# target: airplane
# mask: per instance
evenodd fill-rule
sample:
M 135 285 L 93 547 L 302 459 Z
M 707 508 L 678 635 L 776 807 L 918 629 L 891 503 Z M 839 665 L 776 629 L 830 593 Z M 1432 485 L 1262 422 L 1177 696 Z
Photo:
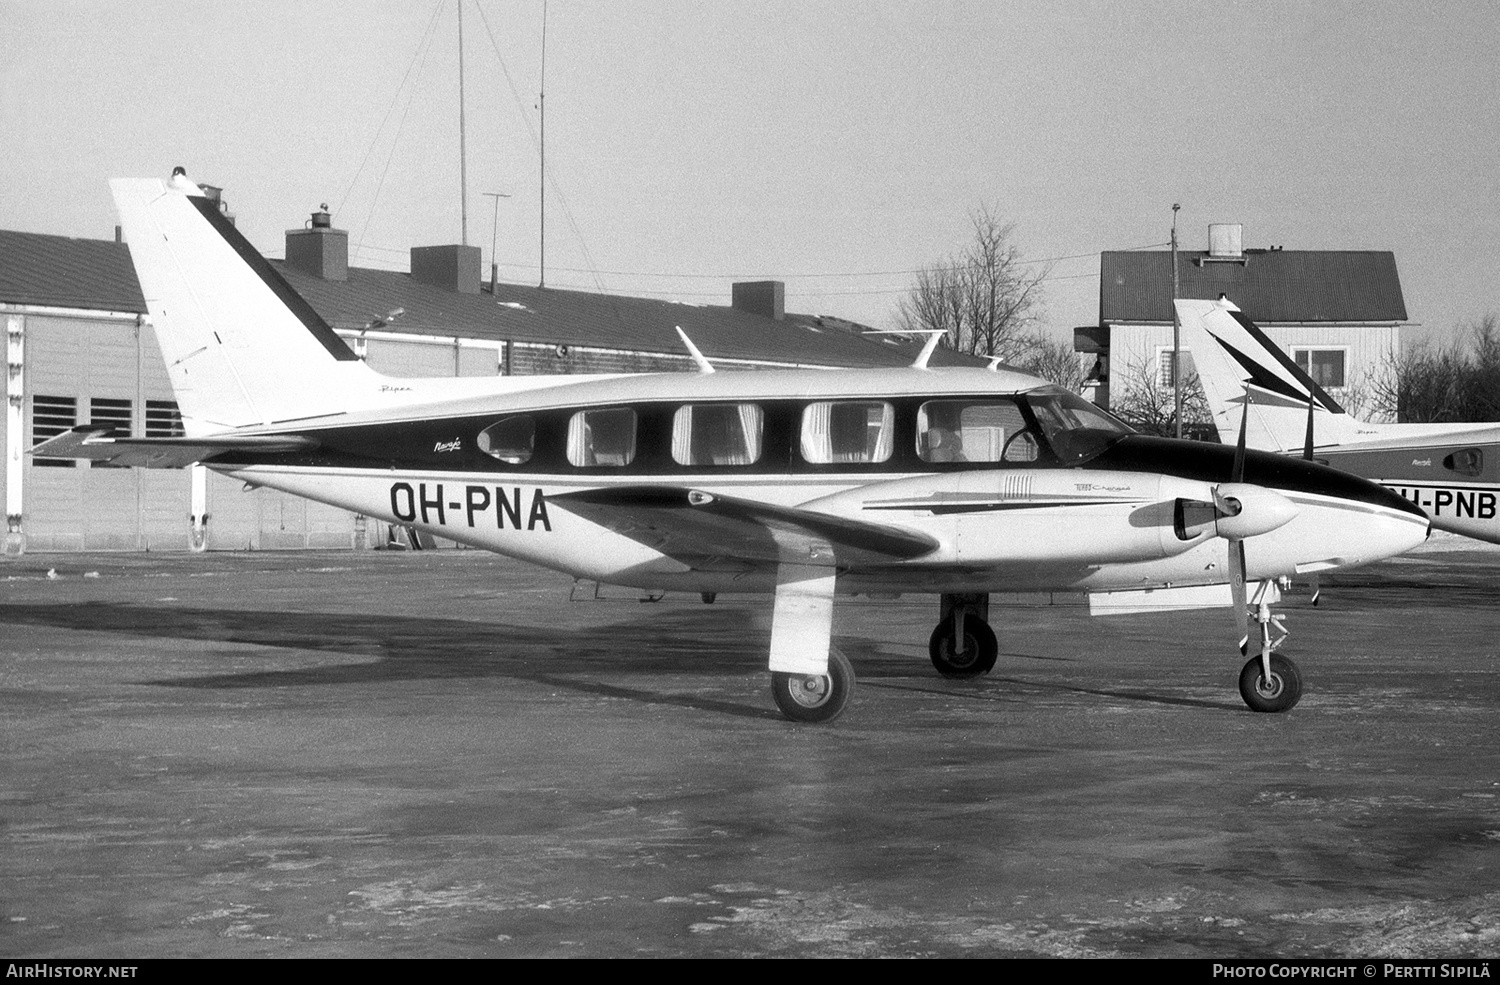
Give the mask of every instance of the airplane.
M 1360 478 L 1283 456 L 1142 436 L 1071 391 L 1002 367 L 929 368 L 935 334 L 909 368 L 719 371 L 683 336 L 698 373 L 413 379 L 385 377 L 364 364 L 179 170 L 171 179 L 115 179 L 110 185 L 184 421 L 182 437 L 136 437 L 87 423 L 37 445 L 32 454 L 171 468 L 200 463 L 217 472 L 606 584 L 656 591 L 773 594 L 768 666 L 773 700 L 784 717 L 799 723 L 830 722 L 845 709 L 856 682 L 853 668 L 830 640 L 836 594 L 932 594 L 941 597 L 928 655 L 940 675 L 976 677 L 995 666 L 999 644 L 987 620 L 991 592 L 1085 592 L 1095 614 L 1233 605 L 1243 641 L 1253 614 L 1261 642 L 1240 673 L 1240 695 L 1255 711 L 1285 712 L 1302 696 L 1301 671 L 1279 651 L 1285 626 L 1271 608 L 1289 578 L 1368 563 L 1404 552 L 1427 538 L 1428 518 L 1404 499 Z
M 1300 455 L 1375 481 L 1421 507 L 1430 516 L 1433 528 L 1500 544 L 1500 423 L 1364 423 L 1348 413 L 1233 303 L 1224 297 L 1217 301 L 1176 300 L 1185 346 L 1190 349 L 1222 442 L 1233 441 L 1241 419 L 1248 418 L 1249 447 Z

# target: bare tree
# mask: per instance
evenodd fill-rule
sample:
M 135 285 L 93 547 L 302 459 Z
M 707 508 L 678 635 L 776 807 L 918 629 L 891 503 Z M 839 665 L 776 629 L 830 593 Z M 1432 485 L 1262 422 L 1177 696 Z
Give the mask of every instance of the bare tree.
M 1383 365 L 1366 379 L 1372 409 L 1403 422 L 1437 423 L 1494 421 L 1500 418 L 1500 317 L 1492 312 L 1469 324 L 1465 337 L 1441 347 L 1418 346 L 1401 353 L 1389 355 Z
M 1163 382 L 1153 363 L 1142 362 L 1131 364 L 1125 373 L 1114 372 L 1111 376 L 1110 412 L 1143 433 L 1172 438 L 1176 433 L 1176 399 L 1173 385 Z M 1218 442 L 1217 430 L 1203 389 L 1196 372 L 1183 378 L 1183 437 L 1191 439 Z
M 1001 222 L 988 205 L 971 214 L 975 238 L 966 250 L 942 263 L 920 271 L 910 293 L 899 303 L 898 322 L 905 331 L 942 330 L 945 345 L 962 352 L 986 356 L 995 355 L 1009 362 L 1023 358 L 1040 340 L 1032 330 L 1042 311 L 1042 284 L 1051 267 L 1028 272 L 1012 239 L 1013 224 Z
M 1058 384 L 1075 392 L 1080 391 L 1086 374 L 1079 355 L 1067 341 L 1047 338 L 1039 334 L 1032 334 L 1026 338 L 1024 351 L 1010 363 L 1015 368 Z

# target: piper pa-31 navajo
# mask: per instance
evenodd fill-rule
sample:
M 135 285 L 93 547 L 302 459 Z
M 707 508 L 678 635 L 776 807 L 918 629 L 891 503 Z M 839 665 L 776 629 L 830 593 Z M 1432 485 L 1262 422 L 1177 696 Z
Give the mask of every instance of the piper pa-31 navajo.
M 843 711 L 855 682 L 852 668 L 830 643 L 835 593 L 930 593 L 942 597 L 929 655 L 940 674 L 966 678 L 992 669 L 999 646 L 986 621 L 991 592 L 1086 592 L 1102 611 L 1234 605 L 1245 633 L 1252 585 L 1261 643 L 1240 675 L 1241 694 L 1256 711 L 1285 711 L 1301 696 L 1300 675 L 1271 639 L 1278 580 L 1380 560 L 1419 545 L 1429 532 L 1426 517 L 1399 496 L 1347 474 L 1281 456 L 1142 436 L 1074 394 L 1030 376 L 996 368 L 926 369 L 933 340 L 910 369 L 715 371 L 684 336 L 699 373 L 609 376 L 393 379 L 366 367 L 182 174 L 170 180 L 116 180 L 111 187 L 184 421 L 185 438 L 135 438 L 86 425 L 49 440 L 33 453 L 165 468 L 201 462 L 217 472 L 605 583 L 651 590 L 774 593 L 769 663 L 774 702 L 792 721 L 826 722 Z
M 1375 481 L 1408 499 L 1429 515 L 1434 528 L 1500 544 L 1500 424 L 1365 423 L 1352 416 L 1229 300 L 1176 300 L 1184 341 L 1193 356 L 1221 441 L 1233 441 L 1237 429 L 1245 422 L 1249 447 L 1296 454 Z

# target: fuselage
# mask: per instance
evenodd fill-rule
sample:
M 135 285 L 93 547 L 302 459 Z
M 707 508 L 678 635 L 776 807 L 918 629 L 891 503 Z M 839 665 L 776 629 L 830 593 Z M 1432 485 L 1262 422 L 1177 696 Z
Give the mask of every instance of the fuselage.
M 840 591 L 1096 591 L 1221 584 L 1227 580 L 1225 540 L 1210 527 L 1183 528 L 1180 503 L 1213 503 L 1215 488 L 1231 479 L 1233 449 L 1140 437 L 1071 393 L 1018 374 L 973 370 L 782 371 L 614 377 L 332 418 L 277 432 L 310 436 L 317 447 L 290 454 L 248 454 L 209 463 L 226 474 L 594 580 L 647 588 L 704 592 L 767 591 L 775 586 L 774 569 L 722 551 L 691 558 L 654 548 L 651 532 L 598 522 L 567 507 L 567 494 L 610 487 L 671 487 L 919 532 L 938 545 L 923 556 L 894 560 L 855 554 L 837 559 Z M 1273 490 L 1296 507 L 1289 522 L 1246 540 L 1248 578 L 1291 576 L 1374 561 L 1408 549 L 1426 537 L 1426 518 L 1402 498 L 1353 476 L 1271 454 L 1250 452 L 1245 459 L 1243 482 Z

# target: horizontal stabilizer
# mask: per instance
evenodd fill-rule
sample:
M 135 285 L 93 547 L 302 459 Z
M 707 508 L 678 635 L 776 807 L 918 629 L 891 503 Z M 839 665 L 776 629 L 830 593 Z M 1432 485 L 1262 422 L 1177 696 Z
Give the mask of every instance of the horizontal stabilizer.
M 629 485 L 548 496 L 548 502 L 690 565 L 712 558 L 730 557 L 749 562 L 825 565 L 887 563 L 910 560 L 930 553 L 940 545 L 934 538 L 908 529 L 790 507 L 783 507 L 678 487 Z
M 228 451 L 267 453 L 302 451 L 318 447 L 313 438 L 291 435 L 224 435 L 193 438 L 179 437 L 156 437 L 134 438 L 106 429 L 81 425 L 34 446 L 29 453 L 37 457 L 83 459 L 121 466 L 170 469 L 183 467 L 209 459 Z

